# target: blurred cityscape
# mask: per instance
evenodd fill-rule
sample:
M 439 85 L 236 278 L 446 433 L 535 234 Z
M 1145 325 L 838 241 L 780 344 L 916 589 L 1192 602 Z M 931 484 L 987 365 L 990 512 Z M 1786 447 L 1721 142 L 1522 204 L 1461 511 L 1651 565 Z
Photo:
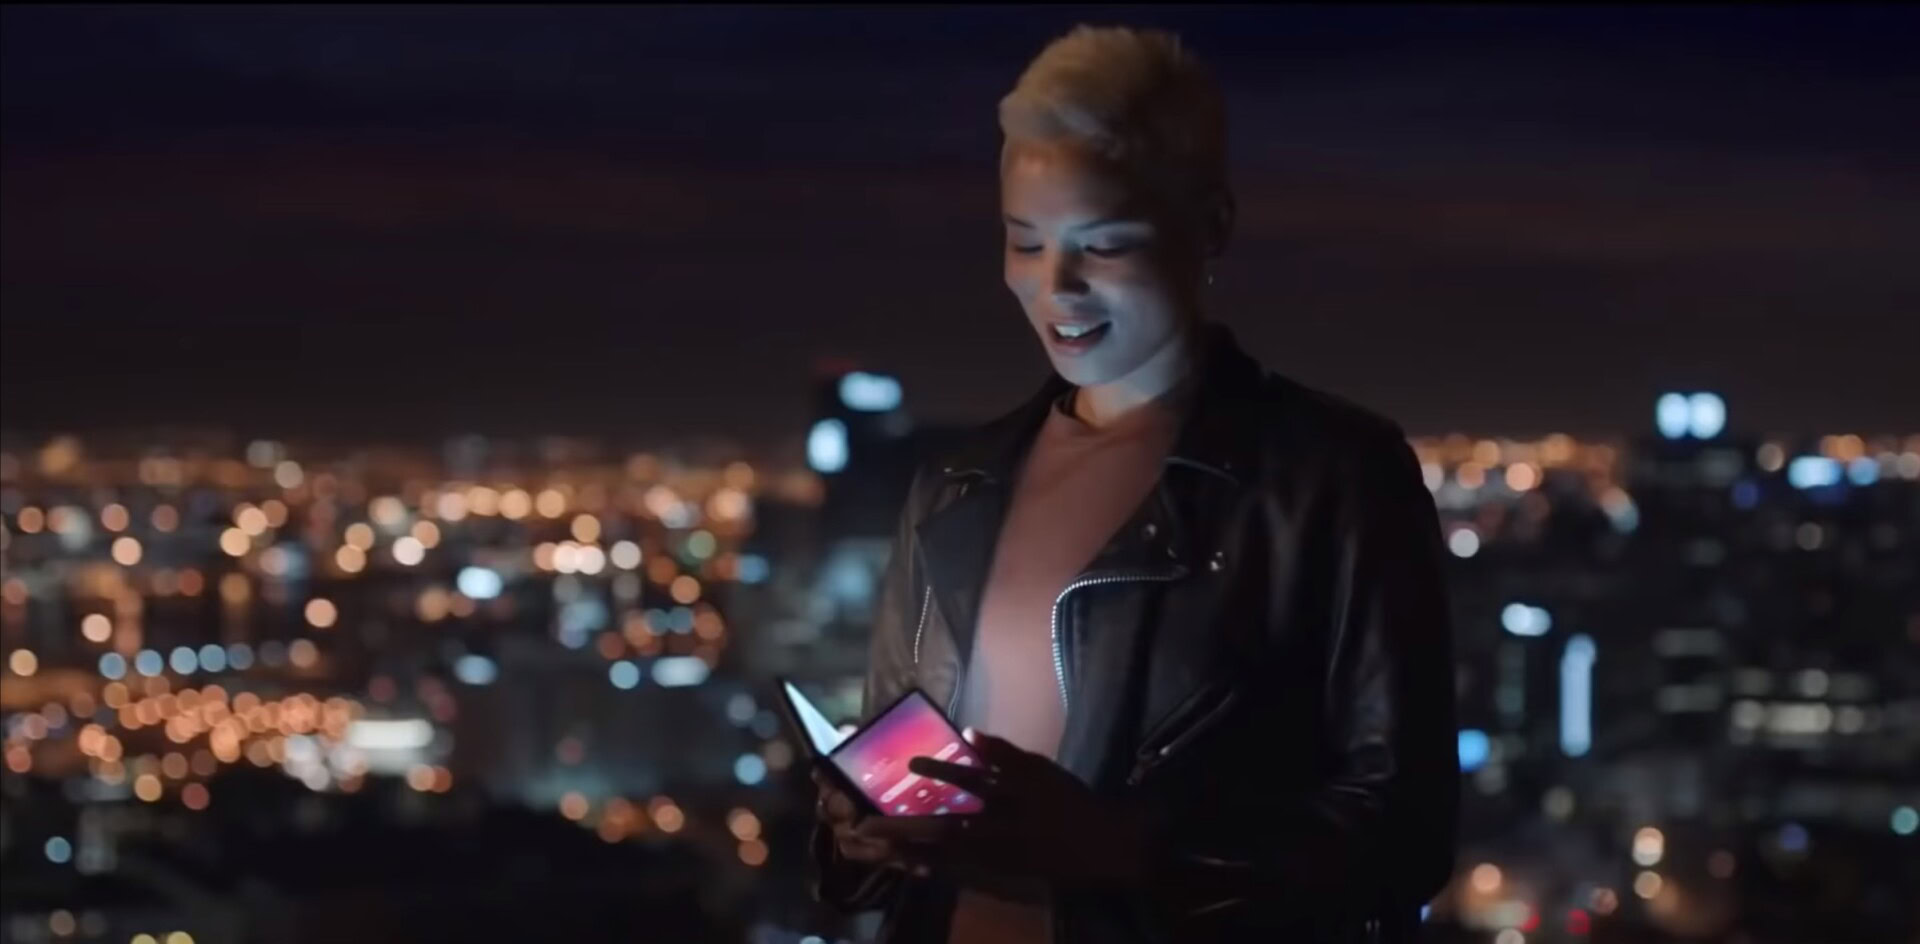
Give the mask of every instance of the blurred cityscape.
M 894 378 L 844 368 L 820 376 L 802 452 L 790 460 L 704 449 L 635 453 L 600 442 L 458 438 L 430 448 L 351 448 L 191 431 L 0 440 L 0 653 L 4 653 L 0 940 L 133 942 L 604 940 L 812 942 L 861 940 L 875 925 L 810 903 L 804 873 L 812 791 L 767 701 L 772 673 L 796 675 L 839 717 L 857 710 L 873 596 L 912 463 L 956 431 L 914 423 Z M 1920 937 L 1920 434 L 1751 434 L 1713 393 L 1673 393 L 1649 404 L 1647 428 L 1610 441 L 1450 435 L 1414 439 L 1451 554 L 1464 837 L 1456 880 L 1430 904 L 1432 939 L 1516 944 L 1589 941 L 1868 942 Z

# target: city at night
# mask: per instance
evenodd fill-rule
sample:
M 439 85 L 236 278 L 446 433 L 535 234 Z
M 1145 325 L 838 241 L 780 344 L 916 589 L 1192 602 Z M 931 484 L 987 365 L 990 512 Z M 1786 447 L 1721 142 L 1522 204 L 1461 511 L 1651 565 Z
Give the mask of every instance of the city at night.
M 1920 941 L 1920 369 L 1920 221 L 1914 12 L 1894 5 L 1744 7 L 7 7 L 0 39 L 0 942 L 660 941 L 771 944 L 1288 940 L 1510 944 L 1841 944 Z M 878 757 L 896 698 L 918 692 L 975 746 L 870 791 L 847 756 Z

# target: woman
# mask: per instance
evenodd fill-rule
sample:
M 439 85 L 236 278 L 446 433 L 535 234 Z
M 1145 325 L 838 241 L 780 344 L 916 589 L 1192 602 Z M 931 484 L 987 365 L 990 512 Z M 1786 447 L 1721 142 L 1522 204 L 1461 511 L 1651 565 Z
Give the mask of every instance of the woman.
M 917 685 L 952 712 L 989 765 L 985 771 L 916 758 L 911 769 L 980 794 L 987 811 L 974 816 L 856 818 L 847 798 L 820 780 L 817 895 L 846 909 L 886 907 L 885 941 L 1023 942 L 1408 940 L 1423 904 L 1450 876 L 1456 791 L 1449 635 L 1434 508 L 1401 431 L 1388 420 L 1266 372 L 1202 315 L 1208 263 L 1224 249 L 1234 216 L 1226 181 L 1224 103 L 1205 70 L 1166 33 L 1082 27 L 1046 47 L 999 106 L 1006 279 L 1056 372 L 1026 406 L 978 430 L 959 454 L 919 472 L 910 490 L 872 639 L 866 703 L 871 711 Z

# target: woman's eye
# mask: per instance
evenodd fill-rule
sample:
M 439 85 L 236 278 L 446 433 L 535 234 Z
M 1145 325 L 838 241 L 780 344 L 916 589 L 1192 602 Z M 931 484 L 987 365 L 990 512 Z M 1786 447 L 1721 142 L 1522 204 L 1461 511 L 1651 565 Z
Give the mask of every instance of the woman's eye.
M 1135 246 L 1122 244 L 1108 247 L 1088 247 L 1087 251 L 1094 256 L 1105 258 L 1112 258 L 1126 255 L 1134 250 Z
M 1025 255 L 1038 254 L 1043 248 L 1038 245 L 1023 245 L 1015 243 L 1009 243 L 1009 250 L 1015 253 Z

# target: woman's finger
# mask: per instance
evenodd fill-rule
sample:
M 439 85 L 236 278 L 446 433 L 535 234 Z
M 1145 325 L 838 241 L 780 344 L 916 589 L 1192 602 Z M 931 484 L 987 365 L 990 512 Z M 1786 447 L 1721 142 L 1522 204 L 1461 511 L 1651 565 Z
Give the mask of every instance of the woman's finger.
M 929 757 L 917 757 L 910 759 L 909 769 L 912 773 L 942 781 L 984 797 L 990 797 L 997 792 L 999 784 L 993 773 L 977 767 L 936 760 Z

